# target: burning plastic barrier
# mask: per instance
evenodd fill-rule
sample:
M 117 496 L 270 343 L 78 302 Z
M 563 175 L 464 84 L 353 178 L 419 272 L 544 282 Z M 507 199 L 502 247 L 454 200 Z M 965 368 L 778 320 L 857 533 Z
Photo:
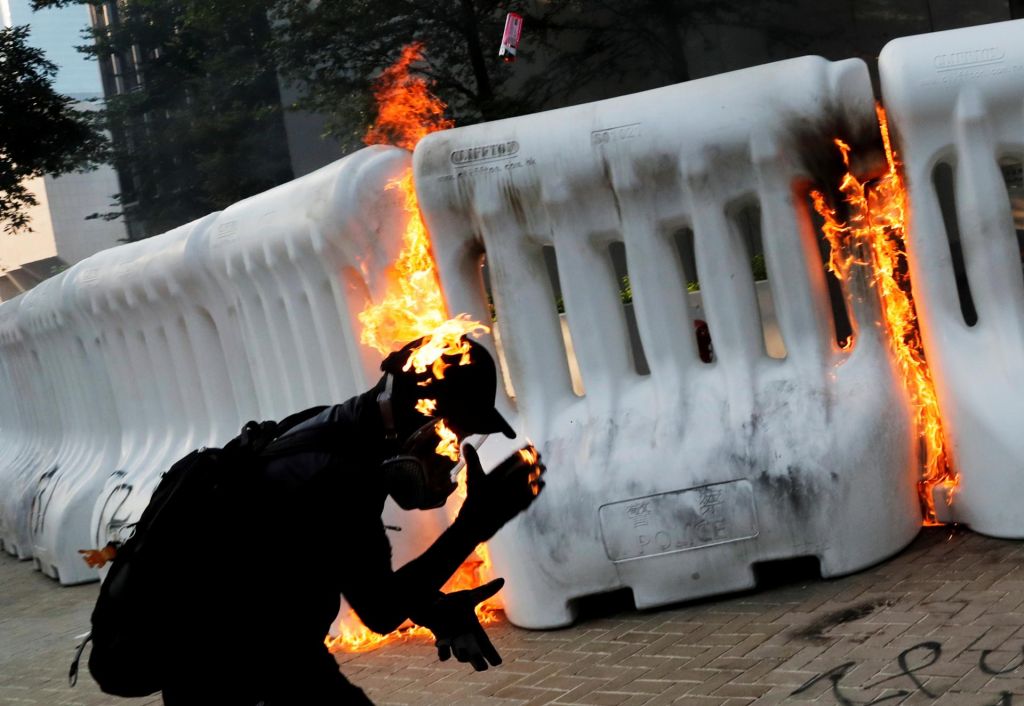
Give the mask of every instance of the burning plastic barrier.
M 1021 140 L 1024 135 L 1024 84 L 1020 83 L 1024 69 L 1023 20 L 893 40 L 879 57 L 883 96 L 905 167 L 911 205 L 908 233 L 908 256 L 926 354 L 936 379 L 939 405 L 960 479 L 948 508 L 946 493 L 938 493 L 935 503 L 941 516 L 966 523 L 978 531 L 995 536 L 1024 538 L 1024 517 L 1018 507 L 1024 488 L 1024 443 L 1017 427 L 1024 410 L 1021 363 L 1024 359 L 1024 295 L 1019 238 L 1012 215 L 1004 172 L 1024 159 Z
M 510 576 L 504 600 L 510 620 L 525 627 L 552 627 L 572 622 L 575 598 L 628 587 L 641 608 L 753 586 L 756 562 L 806 555 L 817 556 L 825 577 L 850 572 L 893 554 L 916 534 L 921 518 L 916 496 L 917 446 L 908 404 L 891 360 L 877 295 L 864 269 L 858 269 L 843 283 L 856 336 L 845 349 L 837 344 L 808 200 L 809 184 L 827 178 L 804 167 L 799 136 L 813 134 L 815 145 L 830 144 L 837 123 L 872 132 L 877 122 L 865 64 L 804 58 L 574 108 L 433 134 L 418 144 L 414 160 L 419 202 L 432 237 L 449 308 L 486 321 L 488 303 L 480 268 L 484 252 L 511 385 L 520 429 L 538 446 L 550 469 L 546 496 L 491 543 L 496 574 Z M 787 356 L 780 360 L 767 355 L 748 252 L 737 229 L 737 213 L 750 204 L 758 204 L 771 293 Z M 608 249 L 623 241 L 640 339 L 651 374 L 640 375 L 632 358 L 618 279 Z M 553 245 L 564 307 L 585 393 L 573 393 L 555 299 L 542 252 Z M 713 363 L 701 362 L 685 291 L 697 279 L 714 349 Z M 673 234 L 692 229 L 697 273 L 685 271 Z M 481 451 L 493 463 L 508 450 L 490 439 Z
M 485 248 L 508 376 L 520 427 L 554 467 L 552 491 L 517 529 L 498 538 L 496 570 L 515 579 L 506 591 L 510 617 L 524 626 L 546 627 L 571 621 L 573 598 L 627 586 L 644 607 L 750 586 L 754 562 L 815 554 L 827 576 L 857 569 L 896 550 L 913 536 L 919 517 L 913 498 L 917 451 L 911 415 L 921 422 L 921 393 L 900 391 L 909 366 L 889 345 L 914 336 L 895 326 L 881 270 L 900 268 L 899 254 L 887 264 L 863 253 L 874 246 L 854 233 L 875 217 L 855 204 L 872 200 L 878 184 L 852 172 L 840 182 L 843 201 L 818 197 L 855 330 L 852 342 L 837 345 L 809 202 L 813 188 L 835 191 L 840 176 L 816 169 L 822 148 L 846 156 L 847 145 L 832 142 L 840 125 L 854 134 L 876 130 L 864 64 L 806 58 L 587 106 L 433 135 L 417 147 L 415 189 L 407 151 L 378 146 L 158 238 L 99 254 L 26 296 L 0 306 L 0 334 L 7 393 L 14 402 L 0 421 L 6 455 L 0 467 L 0 520 L 6 548 L 23 556 L 36 550 L 41 568 L 71 583 L 69 548 L 101 545 L 137 519 L 161 470 L 196 445 L 223 443 L 249 418 L 278 418 L 303 407 L 342 400 L 372 383 L 382 352 L 463 311 L 462 327 L 491 321 L 478 265 Z M 432 128 L 409 123 L 409 114 L 444 112 L 396 74 L 382 136 L 412 147 Z M 957 86 L 958 140 L 972 147 L 957 162 L 972 189 L 993 175 L 975 164 L 979 105 L 997 98 Z M 401 514 L 395 561 L 400 563 L 423 547 L 444 519 Z M 756 211 L 771 280 L 755 284 L 743 226 Z M 419 205 L 426 214 L 445 287 L 443 302 Z M 494 438 L 481 449 L 486 461 L 497 461 L 510 451 Z M 80 514 L 102 482 L 88 538 Z M 617 271 L 609 249 L 625 249 L 629 277 Z M 680 252 L 678 234 L 690 231 L 696 257 Z M 545 247 L 557 256 L 557 278 L 545 272 Z M 362 637 L 343 634 L 331 647 L 359 645 Z M 934 163 L 936 151 L 919 150 L 907 159 Z M 405 52 L 398 66 L 407 73 L 414 54 Z
M 38 467 L 30 510 L 32 552 L 38 569 L 66 584 L 95 580 L 95 573 L 82 562 L 77 550 L 87 545 L 94 504 L 106 475 L 115 465 L 120 448 L 120 429 L 106 368 L 98 355 L 95 333 L 86 323 L 74 301 L 75 281 L 82 268 L 74 268 L 42 283 L 24 296 L 20 316 L 40 363 L 43 376 L 50 381 L 57 395 L 56 412 L 61 431 L 52 468 Z

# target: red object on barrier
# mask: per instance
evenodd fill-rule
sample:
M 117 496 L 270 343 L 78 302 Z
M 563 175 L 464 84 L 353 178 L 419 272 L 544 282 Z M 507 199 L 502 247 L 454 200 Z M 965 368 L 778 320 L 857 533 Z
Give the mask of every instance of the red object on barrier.
M 699 357 L 703 363 L 711 363 L 714 359 L 714 351 L 708 323 L 700 318 L 693 321 L 698 347 Z
M 507 62 L 511 62 L 515 61 L 522 31 L 523 22 L 523 18 L 520 14 L 513 12 L 509 12 L 506 19 L 501 45 L 499 49 L 498 56 Z

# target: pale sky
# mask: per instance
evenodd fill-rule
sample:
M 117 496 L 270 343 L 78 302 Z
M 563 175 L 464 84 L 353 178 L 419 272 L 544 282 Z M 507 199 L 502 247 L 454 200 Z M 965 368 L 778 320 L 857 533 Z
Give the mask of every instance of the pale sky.
M 82 5 L 74 5 L 60 9 L 48 9 L 32 13 L 30 0 L 0 0 L 0 16 L 5 26 L 29 24 L 30 28 L 30 43 L 44 50 L 48 59 L 60 67 L 54 84 L 55 91 L 76 97 L 102 96 L 102 90 L 98 66 L 95 61 L 88 60 L 74 48 L 89 42 L 82 35 L 82 30 L 89 25 L 88 9 Z

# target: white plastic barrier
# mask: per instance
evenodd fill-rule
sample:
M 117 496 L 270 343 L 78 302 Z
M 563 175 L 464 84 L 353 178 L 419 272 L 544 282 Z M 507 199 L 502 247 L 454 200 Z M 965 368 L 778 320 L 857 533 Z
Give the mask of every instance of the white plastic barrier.
M 912 206 L 908 230 L 908 256 L 926 353 L 936 382 L 944 427 L 961 480 L 946 514 L 982 533 L 1001 537 L 1024 538 L 1024 517 L 1019 507 L 1024 491 L 1024 439 L 1018 427 L 1024 412 L 1024 284 L 1021 268 L 1021 252 L 999 160 L 1024 161 L 1024 20 L 897 39 L 884 47 L 879 64 L 884 99 L 905 171 Z M 955 187 L 955 209 L 966 276 L 978 322 L 969 327 L 961 310 L 952 254 L 933 176 L 938 164 L 951 165 Z
M 56 393 L 56 419 L 62 431 L 52 465 L 36 474 L 30 507 L 29 526 L 32 538 L 32 553 L 39 569 L 66 584 L 95 580 L 95 572 L 85 565 L 76 550 L 89 546 L 88 531 L 92 507 L 97 496 L 102 478 L 99 471 L 109 469 L 120 440 L 118 422 L 112 406 L 106 372 L 88 352 L 93 344 L 87 330 L 83 336 L 82 321 L 70 305 L 69 284 L 73 279 L 73 269 L 45 281 L 23 296 L 19 317 L 39 360 L 42 374 Z
M 0 355 L 0 460 L 0 474 L 11 456 L 15 455 L 20 445 L 20 436 L 17 431 L 19 426 L 16 405 L 16 397 L 3 355 Z M 0 550 L 3 546 L 4 526 L 2 511 L 0 511 Z M 0 341 L 0 350 L 2 350 L 2 341 Z
M 9 462 L 0 470 L 0 514 L 3 518 L 4 544 L 7 552 L 24 560 L 31 557 L 30 511 L 39 476 L 52 470 L 61 437 L 62 427 L 53 381 L 45 376 L 39 352 L 39 344 L 27 333 L 25 303 L 25 296 L 4 304 L 0 313 L 0 343 L 4 360 L 12 379 L 20 425 L 18 434 L 24 440 L 18 452 L 4 459 Z
M 548 465 L 547 490 L 529 512 L 497 535 L 491 546 L 496 573 L 509 577 L 503 599 L 511 622 L 536 629 L 571 623 L 575 598 L 629 587 L 639 608 L 752 587 L 752 564 L 791 557 L 816 556 L 826 577 L 857 570 L 896 552 L 915 536 L 922 521 L 916 497 L 916 445 L 905 398 L 894 375 L 874 293 L 861 278 L 852 283 L 857 334 L 852 352 L 837 348 L 816 238 L 799 185 L 808 179 L 790 135 L 820 123 L 825 146 L 836 117 L 870 128 L 875 122 L 867 68 L 859 59 L 834 63 L 811 56 L 578 107 L 436 133 L 419 142 L 414 156 L 416 183 L 450 309 L 487 321 L 488 309 L 479 267 L 484 249 L 515 400 L 503 400 L 520 431 L 538 445 Z M 738 207 L 759 202 L 769 281 L 788 357 L 780 361 L 766 355 L 749 258 L 733 218 Z M 684 273 L 671 235 L 683 226 L 692 226 L 704 308 L 714 346 L 715 363 L 700 362 L 684 292 L 697 273 Z M 652 374 L 639 376 L 634 366 L 609 243 L 624 240 L 640 337 Z M 553 293 L 541 256 L 544 245 L 554 245 L 565 309 L 585 389 L 581 398 L 572 391 Z M 492 438 L 482 447 L 486 461 L 496 463 L 511 446 Z
M 191 308 L 181 306 L 189 271 L 183 260 L 185 240 L 193 231 L 207 227 L 213 217 L 207 217 L 159 236 L 99 253 L 89 260 L 78 280 L 78 295 L 88 308 L 92 324 L 99 333 L 102 352 L 122 423 L 120 458 L 111 469 L 93 510 L 91 535 L 86 546 L 100 546 L 108 540 L 121 538 L 122 529 L 138 520 L 162 472 L 189 451 L 209 441 L 210 417 L 202 401 L 198 363 L 185 321 L 194 313 Z
M 0 357 L 6 394 L 2 411 L 3 422 L 0 428 L 3 452 L 0 456 L 0 543 L 9 554 L 17 555 L 18 551 L 13 534 L 13 513 L 14 469 L 18 467 L 29 448 L 28 418 L 23 412 L 25 402 L 21 395 L 25 390 L 18 368 L 16 354 L 21 335 L 17 328 L 17 310 L 20 305 L 20 298 L 0 304 Z
M 228 207 L 208 228 L 190 240 L 189 247 L 205 267 L 213 286 L 207 291 L 216 301 L 229 302 L 235 319 L 230 366 L 246 366 L 254 386 L 255 409 L 246 412 L 246 418 L 277 419 L 314 405 L 339 403 L 368 389 L 379 377 L 380 354 L 358 343 L 361 326 L 356 317 L 370 299 L 379 300 L 386 286 L 385 273 L 399 252 L 407 217 L 402 208 L 404 194 L 386 186 L 411 167 L 408 151 L 380 146 L 366 148 L 318 171 Z M 423 550 L 446 523 L 442 513 L 403 513 L 389 501 L 385 508 L 385 522 L 403 527 L 403 533 L 391 536 L 396 566 Z
M 385 285 L 384 272 L 397 256 L 405 223 L 401 193 L 385 187 L 411 165 L 405 150 L 378 147 L 367 149 L 305 177 L 231 206 L 227 210 L 152 239 L 98 254 L 84 264 L 74 287 L 100 337 L 99 347 L 111 381 L 122 428 L 121 455 L 95 506 L 91 543 L 101 544 L 138 519 L 163 471 L 193 447 L 226 442 L 247 419 L 277 419 L 312 405 L 337 403 L 368 388 L 378 377 L 379 356 L 359 344 L 356 314 L 366 306 L 368 296 L 380 297 Z M 388 508 L 389 522 L 406 528 L 396 539 L 395 561 L 400 563 L 423 548 L 444 524 L 441 514 L 407 514 Z
M 21 423 L 17 408 L 17 396 L 12 375 L 6 360 L 7 342 L 3 322 L 6 316 L 3 304 L 0 304 L 0 490 L 6 485 L 6 473 L 13 459 L 20 453 L 25 437 L 20 433 Z M 3 506 L 0 503 L 0 549 L 4 549 L 7 532 Z
M 0 335 L 0 493 L 5 485 L 6 471 L 10 463 L 20 451 L 23 440 L 23 436 L 19 433 L 21 427 L 17 410 L 16 395 L 11 377 L 3 355 L 2 335 Z M 0 504 L 0 550 L 4 549 L 7 533 L 3 507 Z
M 237 307 L 239 356 L 236 364 L 248 366 L 255 388 L 255 416 L 274 420 L 313 405 L 337 403 L 366 389 L 368 380 L 375 380 L 379 356 L 359 345 L 354 313 L 362 308 L 367 287 L 359 269 L 364 252 L 367 271 L 388 265 L 387 255 L 396 255 L 398 196 L 384 189 L 408 161 L 407 151 L 364 150 L 349 158 L 227 208 L 193 247 L 225 299 Z M 377 233 L 361 221 L 374 218 L 394 221 L 377 242 Z
M 160 236 L 99 253 L 26 295 L 0 306 L 0 333 L 5 389 L 12 404 L 2 411 L 0 438 L 5 453 L 0 468 L 0 518 L 5 549 L 27 558 L 34 544 L 39 567 L 68 584 L 89 578 L 76 550 L 123 537 L 124 528 L 137 521 L 163 471 L 192 448 L 228 441 L 247 419 L 275 419 L 312 405 L 337 403 L 368 388 L 378 377 L 379 354 L 359 344 L 357 314 L 386 290 L 386 272 L 399 251 L 406 222 L 403 193 L 387 185 L 412 167 L 408 151 L 373 146 L 305 177 Z M 446 522 L 442 512 L 403 514 L 389 503 L 385 519 L 407 530 L 396 537 L 395 561 L 400 564 L 423 548 Z

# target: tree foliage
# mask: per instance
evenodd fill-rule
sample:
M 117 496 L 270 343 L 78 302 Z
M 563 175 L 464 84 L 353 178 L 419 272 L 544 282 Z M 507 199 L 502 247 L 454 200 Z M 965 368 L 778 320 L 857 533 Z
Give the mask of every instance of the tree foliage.
M 569 103 L 581 89 L 590 100 L 687 81 L 701 75 L 699 68 L 695 71 L 691 58 L 711 50 L 720 57 L 742 55 L 745 47 L 724 47 L 715 32 L 724 29 L 748 30 L 765 44 L 778 47 L 777 56 L 767 57 L 753 52 L 748 55 L 761 62 L 803 52 L 812 34 L 791 14 L 797 0 L 763 0 L 757 3 L 746 0 L 568 0 L 560 3 L 551 3 L 551 10 L 537 19 L 543 31 L 541 36 L 553 58 L 551 64 L 558 69 L 552 73 L 549 97 Z
M 375 76 L 397 59 L 403 47 L 415 41 L 424 45 L 425 61 L 417 69 L 432 82 L 432 90 L 447 103 L 450 117 L 460 124 L 489 120 L 529 111 L 536 103 L 527 86 L 510 87 L 514 73 L 496 54 L 509 4 L 501 0 L 347 0 L 343 2 L 309 2 L 305 0 L 280 0 L 275 7 L 276 30 L 275 51 L 284 75 L 302 87 L 303 96 L 297 106 L 328 116 L 330 132 L 350 145 L 356 145 L 363 131 L 373 120 L 374 109 L 370 87 Z
M 105 141 L 89 114 L 74 109 L 72 99 L 53 91 L 53 80 L 57 70 L 55 65 L 47 60 L 42 51 L 27 44 L 28 26 L 0 28 L 0 119 L 3 129 L 0 133 L 0 220 L 6 233 L 14 233 L 28 227 L 27 208 L 38 202 L 26 186 L 26 180 L 48 174 L 56 175 L 94 167 L 103 159 Z
M 329 131 L 353 147 L 374 116 L 370 87 L 373 78 L 398 57 L 402 47 L 413 41 L 423 43 L 425 60 L 418 69 L 433 82 L 431 89 L 449 105 L 449 114 L 457 124 L 470 124 L 691 79 L 692 75 L 687 49 L 695 36 L 710 27 L 757 27 L 770 41 L 800 46 L 804 38 L 794 26 L 781 27 L 774 14 L 794 0 L 769 0 L 759 3 L 716 0 L 573 0 L 531 3 L 532 11 L 526 12 L 520 62 L 508 65 L 496 56 L 506 13 L 516 6 L 504 0 L 350 0 L 332 3 L 303 0 L 277 0 L 274 50 L 284 74 L 304 87 L 299 106 L 330 117 Z
M 135 0 L 116 4 L 117 17 L 109 26 L 92 29 L 93 42 L 80 50 L 105 62 L 117 60 L 120 71 L 117 95 L 108 95 L 104 116 L 113 137 L 114 162 L 120 173 L 123 191 L 118 197 L 121 206 L 143 236 L 157 234 L 291 179 L 292 175 L 283 124 L 276 69 L 270 50 L 269 0 Z M 89 4 L 89 0 L 36 0 L 36 7 Z

